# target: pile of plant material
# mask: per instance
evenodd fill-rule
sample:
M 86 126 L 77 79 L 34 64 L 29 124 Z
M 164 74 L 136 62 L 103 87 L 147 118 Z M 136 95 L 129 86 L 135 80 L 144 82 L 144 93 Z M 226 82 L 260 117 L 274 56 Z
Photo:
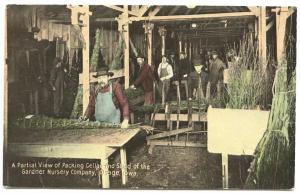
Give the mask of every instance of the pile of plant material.
M 110 65 L 109 69 L 112 70 L 117 70 L 122 68 L 122 63 L 124 55 L 124 47 L 129 45 L 125 45 L 125 43 L 122 33 L 120 33 L 118 45 L 116 51 L 115 51 L 113 60 L 111 64 Z
M 25 118 L 20 118 L 13 120 L 12 119 L 9 123 L 9 128 L 15 130 L 15 129 L 28 130 L 32 129 L 33 130 L 54 129 L 60 130 L 75 129 L 91 129 L 112 128 L 121 128 L 121 124 L 115 124 L 102 122 L 94 121 L 96 122 L 88 121 L 80 121 L 76 119 L 59 119 L 47 117 L 33 117 L 29 119 Z M 136 125 L 130 125 L 129 129 L 130 128 L 133 128 L 138 126 L 138 124 Z
M 245 34 L 239 45 L 237 54 L 232 61 L 232 64 L 229 68 L 229 80 L 227 86 L 227 90 L 228 98 L 227 107 L 235 109 L 256 109 L 262 102 L 262 98 L 264 88 L 266 83 L 264 74 L 261 70 L 262 66 L 259 62 L 259 58 L 258 45 L 257 41 L 253 41 L 252 36 Z
M 97 29 L 96 31 L 95 38 L 95 42 L 93 51 L 91 59 L 91 62 L 90 71 L 94 72 L 97 70 L 97 66 L 98 67 L 101 54 L 101 48 L 102 42 L 101 44 L 101 39 L 103 32 L 103 30 Z M 74 118 L 72 119 L 79 118 L 83 113 L 83 91 L 82 84 L 79 84 L 77 90 L 77 92 L 73 107 L 70 118 Z M 93 84 L 89 84 L 92 86 L 93 86 Z M 101 63 L 103 63 L 103 61 L 100 62 Z
M 144 94 L 144 93 L 143 89 L 139 88 L 133 89 L 134 88 L 129 88 L 125 90 L 125 93 L 128 99 L 133 99 L 137 97 L 145 95 Z
M 296 79 L 295 73 L 294 71 L 291 78 L 288 82 L 287 73 L 287 64 L 285 60 L 282 65 L 277 68 L 273 90 L 274 92 L 271 111 L 266 132 L 258 145 L 256 151 L 245 186 L 248 189 L 289 189 L 293 187 L 294 183 L 294 151 L 295 147 L 294 143 L 295 139 L 295 121 Z

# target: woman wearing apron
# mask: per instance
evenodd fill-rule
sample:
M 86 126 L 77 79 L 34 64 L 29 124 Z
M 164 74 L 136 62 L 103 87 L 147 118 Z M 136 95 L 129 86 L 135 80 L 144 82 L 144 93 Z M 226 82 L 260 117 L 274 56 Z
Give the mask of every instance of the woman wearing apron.
M 158 75 L 160 80 L 160 84 L 162 92 L 162 100 L 164 104 L 166 98 L 167 98 L 170 86 L 170 80 L 173 76 L 173 71 L 172 67 L 167 61 L 166 55 L 162 57 L 162 61 L 159 65 L 158 70 Z

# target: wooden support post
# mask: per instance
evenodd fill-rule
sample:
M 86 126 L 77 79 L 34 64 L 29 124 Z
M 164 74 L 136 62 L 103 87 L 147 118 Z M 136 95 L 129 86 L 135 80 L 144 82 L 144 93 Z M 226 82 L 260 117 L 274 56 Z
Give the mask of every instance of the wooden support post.
M 110 188 L 109 172 L 108 158 L 105 158 L 101 159 L 101 166 L 102 176 L 101 174 L 102 178 L 102 188 Z
M 125 147 L 121 147 L 120 149 L 121 165 L 122 169 L 121 167 L 122 173 L 122 185 L 126 185 L 126 184 L 128 180 L 127 164 L 127 160 L 126 151 Z
M 82 7 L 84 14 L 82 18 L 82 21 L 84 25 L 82 28 L 82 33 L 84 37 L 84 44 L 82 53 L 83 55 L 83 69 L 82 73 L 83 81 L 83 111 L 85 111 L 87 107 L 89 102 L 90 88 L 90 68 L 89 53 L 90 55 L 89 49 L 90 45 L 89 47 L 89 15 L 90 17 L 89 6 L 87 5 L 82 6 Z
M 228 182 L 228 155 L 226 153 L 222 153 L 222 181 L 223 189 L 228 189 L 228 185 L 229 187 Z
M 154 24 L 150 23 L 146 23 L 148 24 L 144 24 L 145 32 L 147 35 L 148 43 L 147 47 L 148 63 L 151 67 L 152 63 L 152 31 L 154 27 Z
M 266 30 L 266 7 L 262 6 L 261 8 L 260 6 L 260 13 L 258 18 L 259 22 L 259 42 L 259 50 L 260 62 L 263 68 L 263 71 L 265 71 L 267 66 L 267 47 Z
M 289 15 L 289 11 L 287 7 L 280 7 L 282 8 L 278 8 L 274 11 L 276 11 L 276 28 L 277 46 L 277 51 L 276 49 L 277 55 L 277 62 L 280 66 L 284 57 L 285 38 L 286 26 L 286 21 Z
M 123 31 L 122 31 L 125 43 L 124 52 L 124 71 L 125 85 L 125 89 L 129 88 L 129 52 L 130 48 L 129 43 L 129 31 L 128 14 L 128 5 L 124 5 L 124 14 L 123 12 L 121 22 L 123 26 Z
M 161 37 L 162 45 L 161 52 L 163 57 L 165 54 L 165 42 L 166 34 L 167 32 L 165 27 L 164 26 L 160 26 L 158 31 Z
M 130 113 L 130 123 L 133 124 L 134 124 L 134 113 Z

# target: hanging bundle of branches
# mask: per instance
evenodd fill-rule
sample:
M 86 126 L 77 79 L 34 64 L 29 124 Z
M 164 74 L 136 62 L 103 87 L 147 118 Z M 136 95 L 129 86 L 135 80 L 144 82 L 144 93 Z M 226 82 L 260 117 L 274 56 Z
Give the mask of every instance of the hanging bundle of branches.
M 239 45 L 239 49 L 235 58 L 232 62 L 232 67 L 229 68 L 229 81 L 227 89 L 228 96 L 229 100 L 227 106 L 228 108 L 241 109 L 253 109 L 262 103 L 261 102 L 265 81 L 263 72 L 261 70 L 261 66 L 259 62 L 259 55 L 257 41 L 253 40 L 251 35 L 245 34 L 242 40 Z
M 70 129 L 90 129 L 111 128 L 119 128 L 122 126 L 119 124 L 114 124 L 95 121 L 97 122 L 85 121 L 79 121 L 75 119 L 57 119 L 46 117 L 35 117 L 28 119 L 24 118 L 20 118 L 12 121 L 9 124 L 9 128 L 14 129 L 30 130 L 30 129 L 34 130 L 53 129 L 63 130 Z M 137 125 L 130 125 L 129 129 L 130 128 L 133 128 L 139 126 Z
M 81 83 L 79 86 L 78 84 L 77 92 L 75 100 L 71 114 L 70 118 L 71 118 L 75 119 L 80 117 L 83 113 L 83 103 L 82 105 L 83 99 L 83 88 Z
M 96 31 L 95 38 L 95 42 L 93 51 L 91 59 L 91 62 L 90 71 L 93 72 L 97 71 L 97 67 L 98 63 L 101 50 L 100 49 L 102 45 L 101 44 L 101 38 L 103 34 L 103 30 L 97 29 Z
M 295 71 L 289 83 L 287 77 L 287 66 L 286 61 L 277 69 L 273 89 L 274 93 L 270 115 L 267 129 L 263 137 L 257 147 L 254 160 L 251 165 L 250 170 L 245 187 L 251 189 L 288 189 L 293 187 L 294 173 L 294 137 L 295 127 L 294 123 L 295 109 L 295 99 L 296 95 L 295 91 L 296 83 Z
M 101 53 L 101 44 L 102 46 L 101 39 L 103 31 L 104 30 L 97 29 L 96 31 L 95 38 L 95 42 L 93 51 L 91 59 L 91 63 L 90 70 L 91 71 L 95 72 L 96 71 L 99 64 L 99 60 Z M 77 93 L 75 100 L 70 118 L 75 118 L 73 119 L 80 117 L 83 113 L 83 103 L 82 105 L 83 99 L 83 89 L 82 85 L 83 84 L 79 85 L 78 84 Z M 90 85 L 92 85 L 91 83 Z
M 125 43 L 122 33 L 120 33 L 119 39 L 118 46 L 115 53 L 114 58 L 110 66 L 110 69 L 113 70 L 117 70 L 122 68 L 122 62 L 124 54 L 124 46 L 128 46 L 129 45 L 125 45 Z

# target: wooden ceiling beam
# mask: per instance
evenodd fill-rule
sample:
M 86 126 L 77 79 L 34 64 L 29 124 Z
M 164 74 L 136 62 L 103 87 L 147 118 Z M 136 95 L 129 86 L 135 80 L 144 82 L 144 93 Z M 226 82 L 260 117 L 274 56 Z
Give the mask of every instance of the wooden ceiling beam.
M 231 13 L 224 13 L 206 14 L 187 15 L 183 15 L 161 16 L 157 16 L 139 17 L 130 17 L 130 20 L 133 21 L 141 21 L 145 20 L 150 21 L 175 21 L 184 20 L 201 19 L 205 19 L 210 18 L 208 19 L 219 18 L 223 18 L 240 17 L 244 17 L 251 16 L 255 15 L 251 12 L 233 12 Z
M 213 35 L 215 34 L 206 34 L 208 35 L 204 35 L 198 36 L 200 35 L 196 36 L 188 36 L 186 37 L 192 39 L 207 38 L 215 38 L 220 37 L 227 38 L 235 37 L 239 37 L 243 36 L 240 34 L 236 34 L 228 35 L 224 36 L 223 34 Z
M 96 22 L 117 22 L 117 19 L 115 18 L 97 18 L 92 21 Z

